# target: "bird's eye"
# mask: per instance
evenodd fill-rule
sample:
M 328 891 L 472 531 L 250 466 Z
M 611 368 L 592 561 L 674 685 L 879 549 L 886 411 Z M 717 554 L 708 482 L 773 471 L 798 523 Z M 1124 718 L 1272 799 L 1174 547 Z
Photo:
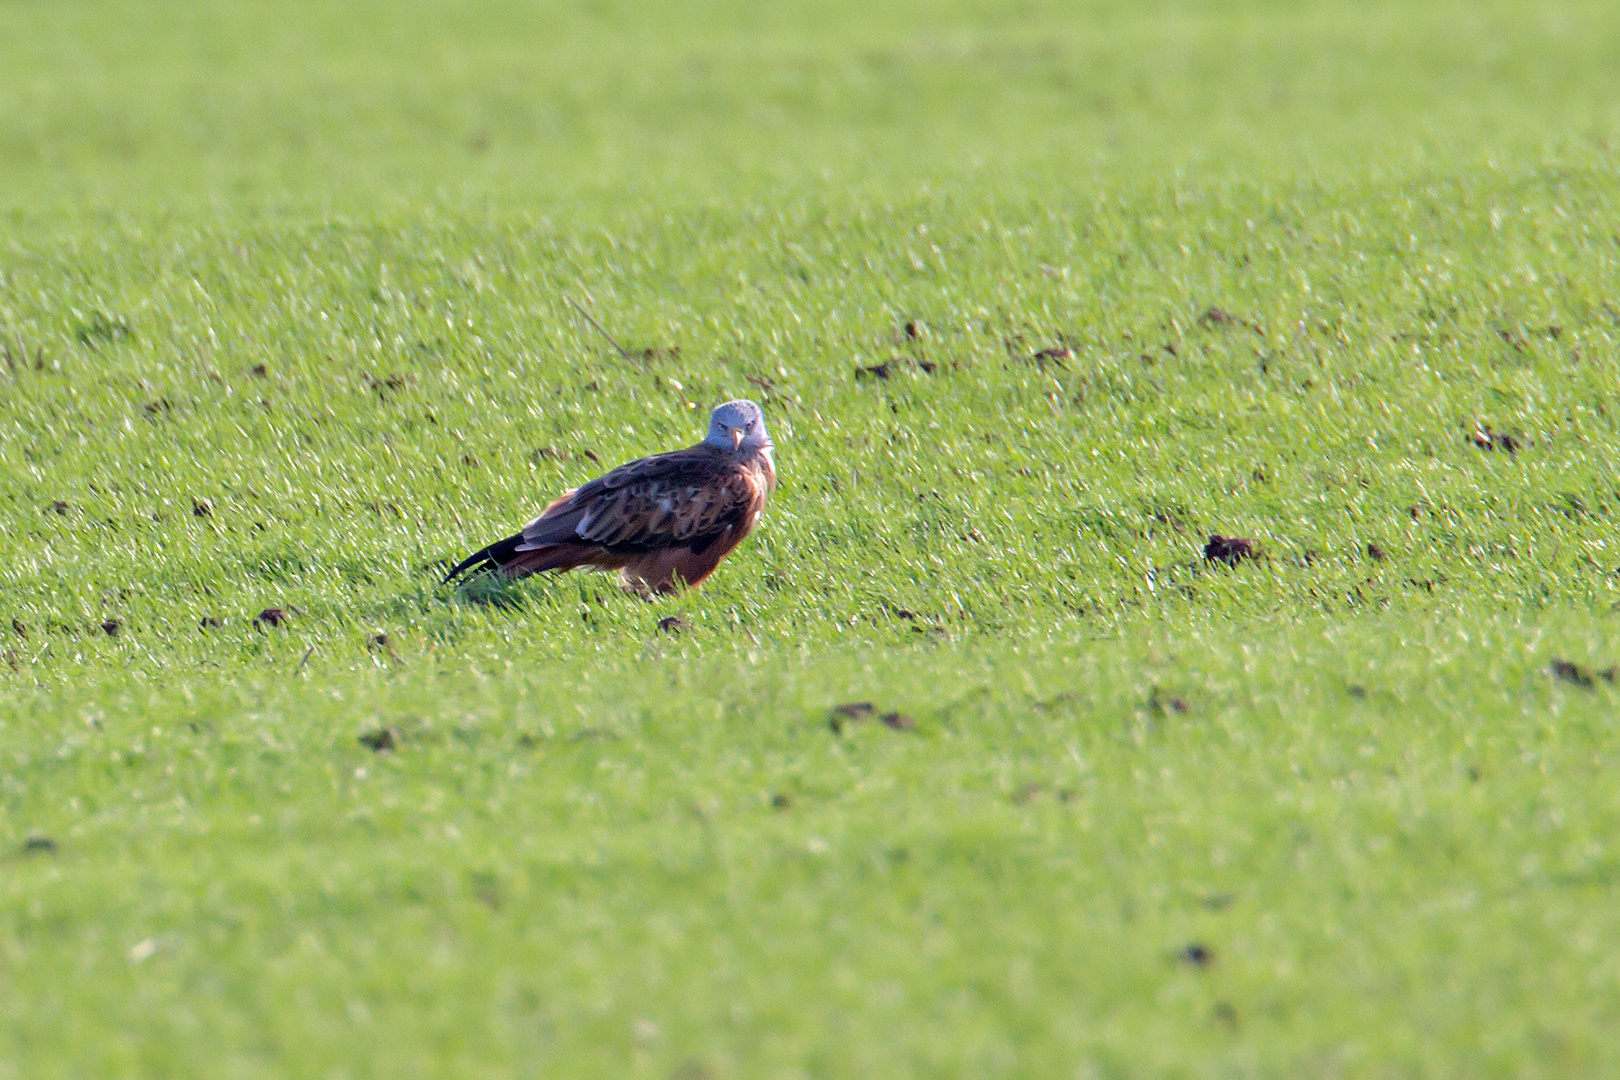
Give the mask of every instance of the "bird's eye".
M 745 427 L 745 431 L 751 431 L 754 429 L 756 421 L 750 420 Z

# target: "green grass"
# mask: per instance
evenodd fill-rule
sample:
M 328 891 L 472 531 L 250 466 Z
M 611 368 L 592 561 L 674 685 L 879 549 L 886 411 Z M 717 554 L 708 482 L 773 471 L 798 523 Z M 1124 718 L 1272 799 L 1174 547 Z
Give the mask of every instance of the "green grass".
M 1620 1068 L 1616 739 L 1620 364 L 1620 18 L 1602 2 L 724 5 L 165 5 L 143 8 L 0 3 L 0 492 L 0 1064 L 0 1076 L 1604 1076 Z M 714 401 L 760 399 L 778 440 L 782 482 L 760 528 L 701 591 L 648 605 L 589 575 L 455 591 L 437 585 L 444 564 L 513 529 L 560 490 L 622 460 L 695 441 Z M 1264 557 L 1229 568 L 1201 558 L 1210 533 L 1255 538 Z M 908 715 L 914 730 L 828 721 L 853 700 Z M 636 354 L 625 360 L 573 312 L 582 303 Z M 1474 445 L 1485 426 L 1519 441 L 1515 454 Z

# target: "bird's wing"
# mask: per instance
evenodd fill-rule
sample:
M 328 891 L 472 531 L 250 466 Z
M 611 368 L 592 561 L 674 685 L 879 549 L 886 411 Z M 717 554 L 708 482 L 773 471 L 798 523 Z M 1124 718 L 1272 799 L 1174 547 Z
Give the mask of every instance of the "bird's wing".
M 638 552 L 678 546 L 702 546 L 734 528 L 746 528 L 762 505 L 765 492 L 761 475 L 725 452 L 701 444 L 692 448 L 653 456 L 629 463 L 564 495 L 524 528 L 519 552 L 551 544 L 582 541 L 618 551 Z

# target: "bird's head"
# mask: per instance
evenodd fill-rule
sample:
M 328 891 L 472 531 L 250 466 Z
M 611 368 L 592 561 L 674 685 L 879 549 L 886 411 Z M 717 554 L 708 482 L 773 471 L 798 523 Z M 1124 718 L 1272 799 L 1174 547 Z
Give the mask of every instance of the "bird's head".
M 716 407 L 712 413 L 708 432 L 704 440 L 707 445 L 726 450 L 756 452 L 773 447 L 760 406 L 751 401 L 739 399 L 724 403 Z

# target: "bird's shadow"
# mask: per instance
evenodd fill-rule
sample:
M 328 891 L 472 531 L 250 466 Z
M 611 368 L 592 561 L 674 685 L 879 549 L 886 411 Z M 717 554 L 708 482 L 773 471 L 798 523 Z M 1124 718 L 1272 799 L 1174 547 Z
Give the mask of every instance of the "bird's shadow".
M 573 595 L 573 590 L 558 591 L 559 583 L 550 575 L 536 575 L 513 579 L 496 570 L 485 570 L 451 584 L 448 601 L 496 610 L 533 612 L 543 608 L 554 607 Z M 605 575 L 581 574 L 575 580 L 580 601 L 586 602 L 592 597 L 599 601 L 616 596 L 649 602 L 684 597 L 690 590 L 683 588 L 667 595 L 653 594 L 625 587 Z
M 451 587 L 451 600 L 502 611 L 514 611 L 527 610 L 535 604 L 536 596 L 532 583 L 510 578 L 499 572 L 480 572 Z

